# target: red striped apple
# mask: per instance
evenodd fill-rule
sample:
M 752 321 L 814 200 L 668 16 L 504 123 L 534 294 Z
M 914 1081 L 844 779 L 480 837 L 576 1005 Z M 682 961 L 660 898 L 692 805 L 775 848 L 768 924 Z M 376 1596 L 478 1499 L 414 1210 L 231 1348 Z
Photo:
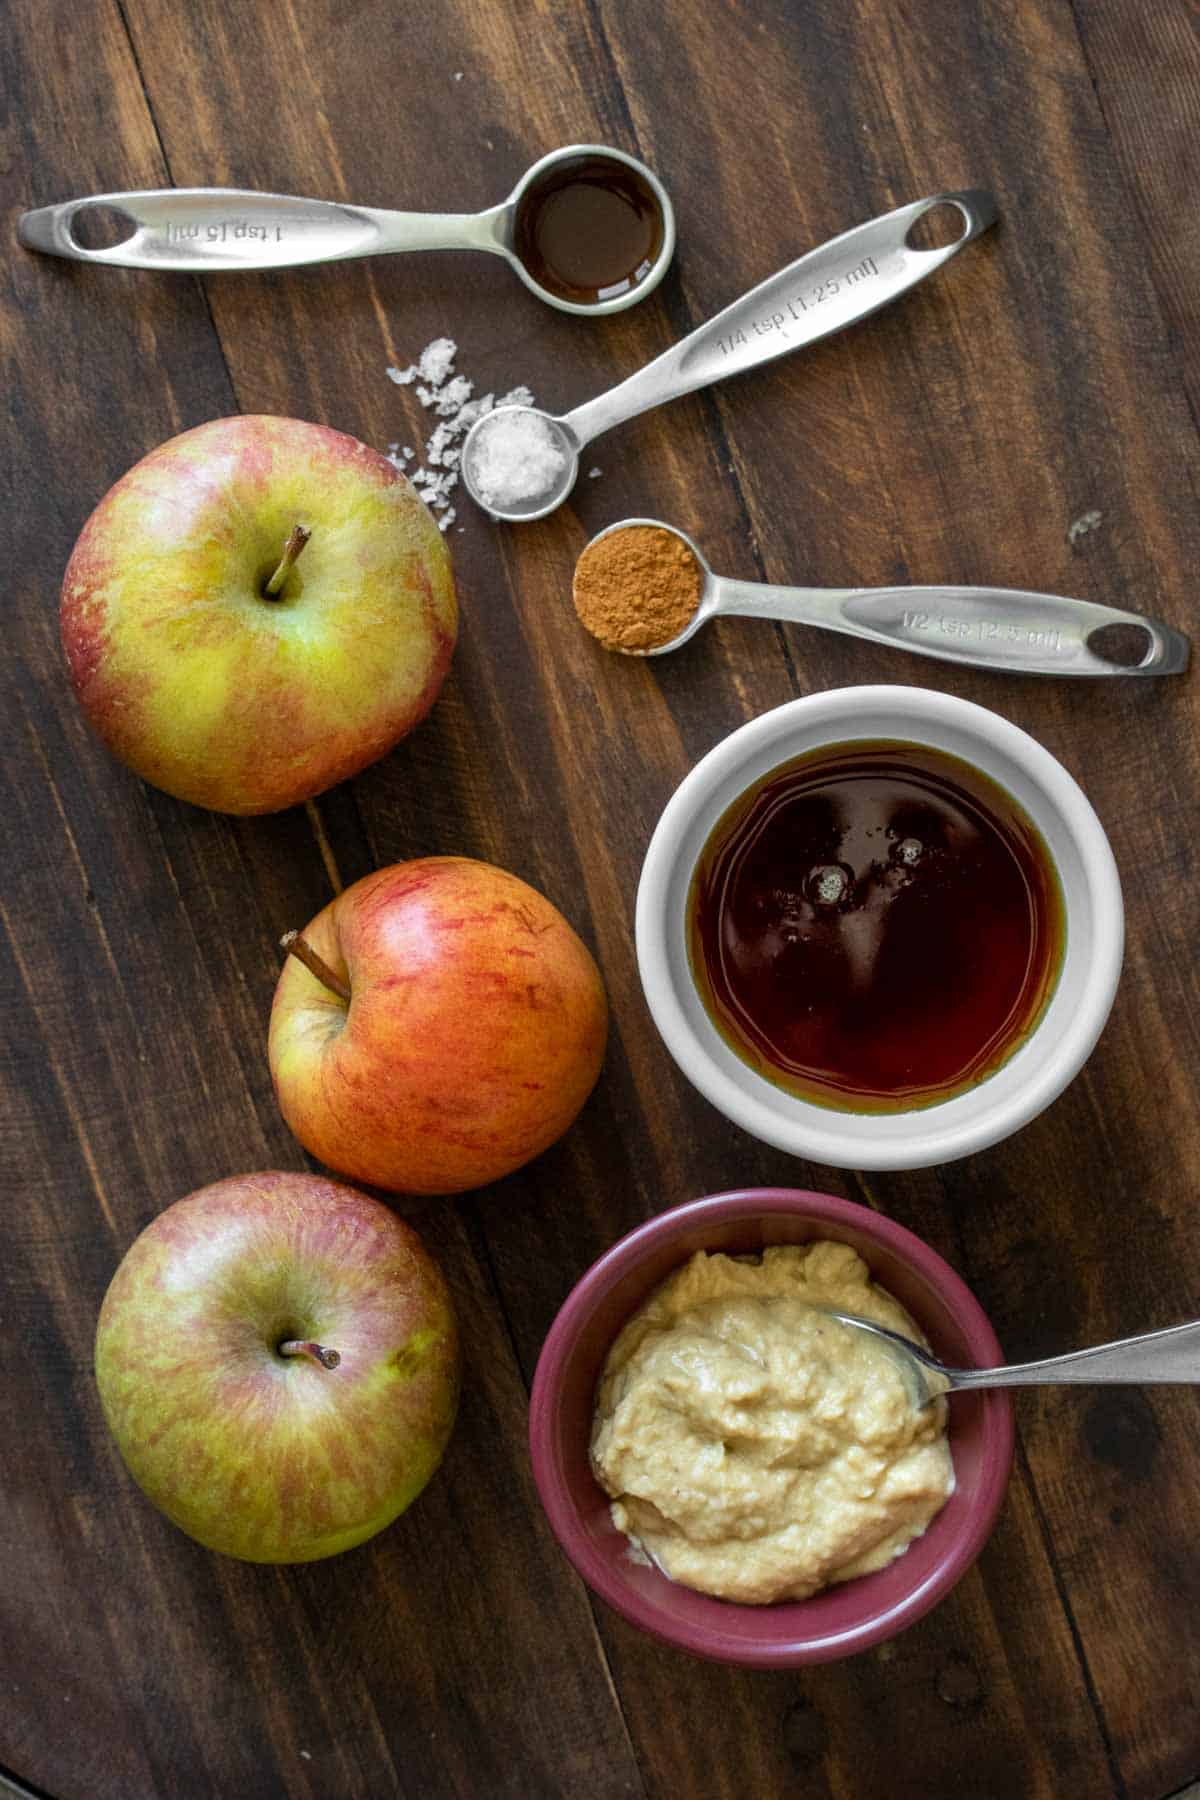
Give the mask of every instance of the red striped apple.
M 494 1181 L 537 1156 L 568 1129 L 597 1080 L 607 1035 L 607 1005 L 603 983 L 588 951 L 556 908 L 538 892 L 499 867 L 460 857 L 431 857 L 387 867 L 349 887 L 288 943 L 292 949 L 276 989 L 269 1034 L 269 1060 L 282 1113 L 299 1140 L 320 1160 L 342 1173 L 388 1190 L 424 1194 L 456 1193 Z
M 175 1524 L 208 1548 L 253 1562 L 286 1563 L 320 1559 L 360 1544 L 391 1522 L 420 1492 L 440 1462 L 454 1419 L 458 1386 L 457 1332 L 445 1282 L 415 1233 L 381 1203 L 348 1187 L 308 1175 L 268 1172 L 221 1180 L 166 1208 L 129 1248 L 104 1298 L 96 1334 L 95 1369 L 104 1412 L 122 1456 L 142 1490 Z
M 280 810 L 318 794 L 384 755 L 428 712 L 446 675 L 456 637 L 457 607 L 446 542 L 414 489 L 384 457 L 349 435 L 293 419 L 247 415 L 210 422 L 161 444 L 118 481 L 87 520 L 65 572 L 61 609 L 62 638 L 73 686 L 90 723 L 113 752 L 147 781 L 184 800 L 226 813 L 255 814 Z

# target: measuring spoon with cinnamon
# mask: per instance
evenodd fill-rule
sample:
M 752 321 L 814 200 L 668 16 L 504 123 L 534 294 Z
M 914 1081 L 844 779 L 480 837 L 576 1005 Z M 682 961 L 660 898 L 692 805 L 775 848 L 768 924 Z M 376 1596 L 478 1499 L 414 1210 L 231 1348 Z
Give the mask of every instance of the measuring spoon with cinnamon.
M 1183 672 L 1189 664 L 1190 639 L 1159 619 L 1083 600 L 1021 590 L 953 585 L 818 589 L 743 581 L 715 575 L 692 539 L 680 530 L 653 519 L 629 518 L 607 527 L 588 543 L 575 566 L 574 599 L 581 620 L 608 648 L 636 655 L 660 655 L 681 648 L 708 621 L 720 615 L 767 618 L 808 625 L 950 662 L 1009 672 L 1074 676 L 1165 675 Z M 629 573 L 627 593 L 622 593 L 622 564 Z

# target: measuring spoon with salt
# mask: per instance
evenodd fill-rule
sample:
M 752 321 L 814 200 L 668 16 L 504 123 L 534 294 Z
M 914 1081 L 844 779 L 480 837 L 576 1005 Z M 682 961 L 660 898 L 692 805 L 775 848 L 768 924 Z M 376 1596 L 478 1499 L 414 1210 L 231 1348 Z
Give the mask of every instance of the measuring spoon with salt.
M 695 612 L 681 631 L 664 644 L 639 648 L 606 641 L 606 647 L 634 655 L 658 656 L 681 648 L 709 621 L 721 615 L 766 618 L 808 625 L 950 662 L 1016 673 L 1086 676 L 1168 675 L 1186 671 L 1191 651 L 1188 637 L 1156 618 L 1088 601 L 1024 590 L 950 585 L 836 589 L 817 589 L 743 581 L 715 575 L 691 537 L 676 528 L 654 519 L 628 518 L 597 533 L 581 553 L 580 566 L 595 544 L 616 533 L 638 527 L 667 532 L 681 541 L 698 565 L 702 584 Z M 1090 640 L 1113 627 L 1123 628 L 1110 656 L 1099 653 Z
M 997 219 L 994 198 L 980 189 L 938 194 L 913 202 L 842 234 L 792 262 L 613 389 L 559 417 L 529 406 L 500 408 L 478 420 L 465 440 L 461 465 L 463 480 L 473 499 L 494 518 L 514 522 L 541 519 L 561 504 L 575 485 L 581 449 L 605 431 L 671 399 L 768 362 L 839 331 L 889 304 L 941 267 Z M 935 210 L 951 208 L 958 214 L 963 228 L 953 242 L 923 250 L 908 241 L 919 221 Z
M 221 188 L 159 189 L 98 194 L 26 212 L 18 222 L 18 240 L 29 249 L 78 261 L 139 269 L 201 273 L 265 270 L 418 250 L 473 249 L 501 255 L 539 299 L 564 312 L 593 315 L 614 313 L 637 303 L 657 286 L 673 256 L 676 234 L 673 206 L 659 179 L 640 161 L 620 150 L 593 144 L 571 144 L 550 152 L 528 169 L 506 201 L 475 215 L 399 212 L 271 193 Z M 79 240 L 75 226 L 91 214 L 96 225 L 118 218 L 125 235 L 117 242 L 95 248 Z

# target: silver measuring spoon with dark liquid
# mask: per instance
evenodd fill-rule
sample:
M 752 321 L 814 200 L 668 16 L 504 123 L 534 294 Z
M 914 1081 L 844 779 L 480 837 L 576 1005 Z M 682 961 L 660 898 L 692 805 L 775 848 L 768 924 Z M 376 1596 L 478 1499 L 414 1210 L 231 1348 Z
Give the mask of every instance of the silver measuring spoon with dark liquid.
M 189 272 L 265 270 L 419 250 L 472 249 L 501 255 L 536 296 L 559 310 L 590 315 L 617 312 L 634 304 L 658 286 L 676 246 L 674 212 L 666 190 L 648 167 L 622 151 L 601 145 L 575 144 L 556 149 L 534 164 L 502 203 L 474 215 L 401 212 L 291 196 L 223 188 L 161 189 L 97 194 L 24 213 L 18 223 L 18 238 L 26 248 L 79 261 L 142 269 Z M 116 224 L 124 233 L 120 241 L 90 246 L 78 233 Z

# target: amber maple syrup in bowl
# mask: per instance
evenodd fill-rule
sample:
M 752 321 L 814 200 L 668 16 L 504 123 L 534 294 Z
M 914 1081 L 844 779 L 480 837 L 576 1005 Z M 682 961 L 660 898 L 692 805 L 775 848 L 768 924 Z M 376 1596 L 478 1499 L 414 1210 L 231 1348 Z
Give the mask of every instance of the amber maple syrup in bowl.
M 690 966 L 709 1014 L 730 1046 L 771 1081 L 815 1103 L 850 1111 L 899 1111 L 941 1102 L 999 1068 L 1039 1022 L 1057 980 L 1064 940 L 1064 908 L 1059 878 L 1042 835 L 1009 794 L 967 762 L 928 746 L 888 740 L 831 745 L 776 768 L 750 788 L 718 821 L 696 865 L 689 896 Z
M 949 694 L 902 685 L 834 690 L 801 698 L 741 726 L 705 755 L 667 802 L 646 850 L 636 906 L 637 959 L 644 995 L 665 1045 L 689 1081 L 731 1120 L 765 1142 L 817 1163 L 863 1170 L 921 1168 L 976 1152 L 1014 1133 L 1056 1099 L 1090 1056 L 1111 1009 L 1123 956 L 1123 908 L 1116 866 L 1102 824 L 1071 775 L 1043 746 L 1002 716 Z

